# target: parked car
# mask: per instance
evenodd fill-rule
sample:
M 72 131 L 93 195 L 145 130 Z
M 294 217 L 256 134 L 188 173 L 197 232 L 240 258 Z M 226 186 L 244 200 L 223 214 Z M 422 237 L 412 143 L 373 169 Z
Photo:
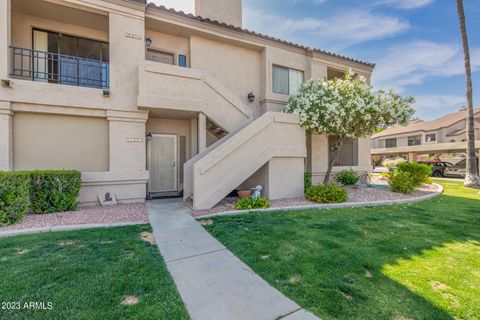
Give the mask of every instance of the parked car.
M 466 172 L 466 159 L 464 159 L 456 164 L 449 167 L 445 169 L 444 174 L 446 177 L 465 178 Z M 477 166 L 478 164 L 478 158 L 477 160 Z
M 453 166 L 453 164 L 449 162 L 437 161 L 433 162 L 419 161 L 418 163 L 432 166 L 432 176 L 435 177 L 444 177 L 445 175 L 445 171 L 448 167 Z M 392 166 L 389 170 L 391 172 L 395 171 L 397 167 L 396 166 Z

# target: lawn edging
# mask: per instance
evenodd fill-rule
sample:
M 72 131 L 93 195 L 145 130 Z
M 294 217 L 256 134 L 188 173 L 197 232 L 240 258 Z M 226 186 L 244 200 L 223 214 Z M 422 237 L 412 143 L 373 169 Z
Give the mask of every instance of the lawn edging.
M 263 209 L 237 210 L 233 210 L 214 213 L 193 217 L 197 220 L 207 219 L 219 216 L 229 216 L 253 213 L 280 211 L 296 211 L 308 209 L 326 209 L 347 208 L 370 207 L 394 205 L 415 203 L 428 200 L 443 194 L 444 188 L 440 184 L 432 183 L 437 187 L 438 191 L 421 196 L 407 199 L 380 201 L 357 202 L 328 204 L 308 205 L 298 206 L 278 207 Z
M 108 228 L 128 226 L 139 225 L 144 225 L 149 223 L 147 222 L 122 222 L 120 223 L 115 223 L 93 224 L 89 224 L 67 225 L 61 225 L 50 227 L 34 228 L 14 230 L 0 231 L 0 238 L 4 238 L 17 236 L 21 235 L 36 234 L 53 232 L 70 231 L 75 231 L 89 229 Z

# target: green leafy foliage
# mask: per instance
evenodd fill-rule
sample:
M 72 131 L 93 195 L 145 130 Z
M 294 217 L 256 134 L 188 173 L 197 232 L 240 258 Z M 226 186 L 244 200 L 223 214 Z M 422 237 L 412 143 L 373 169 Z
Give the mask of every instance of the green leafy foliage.
M 28 209 L 29 197 L 29 185 L 30 177 L 28 173 L 24 172 L 0 172 L 0 225 L 9 225 L 21 220 L 24 216 Z
M 304 190 L 306 193 L 308 189 L 309 190 L 312 185 L 312 173 L 310 172 L 305 172 L 304 175 Z
M 407 194 L 411 194 L 414 190 L 416 188 L 414 184 L 414 178 L 413 178 L 411 173 L 407 172 L 400 171 L 397 171 L 387 174 L 388 181 L 390 185 L 391 190 L 394 192 Z
M 270 207 L 270 201 L 267 199 L 263 197 L 258 198 L 248 197 L 250 198 L 239 199 L 235 204 L 235 209 L 238 210 L 261 209 L 265 209 Z
M 321 185 L 312 186 L 306 193 L 306 198 L 311 201 L 314 201 L 320 203 L 339 203 L 347 201 L 348 197 L 348 194 L 346 189 L 342 187 L 338 186 L 334 184 L 325 184 Z
M 343 185 L 355 185 L 360 179 L 360 177 L 357 172 L 352 169 L 347 169 L 341 171 L 337 173 L 335 177 L 335 181 L 342 184 Z
M 31 171 L 30 202 L 33 212 L 39 214 L 56 212 L 73 211 L 77 209 L 77 199 L 81 184 L 81 172 L 74 170 L 50 170 L 46 171 Z
M 397 171 L 410 173 L 412 177 L 414 186 L 417 187 L 421 186 L 424 183 L 431 183 L 432 167 L 428 165 L 417 163 L 404 162 L 397 165 Z

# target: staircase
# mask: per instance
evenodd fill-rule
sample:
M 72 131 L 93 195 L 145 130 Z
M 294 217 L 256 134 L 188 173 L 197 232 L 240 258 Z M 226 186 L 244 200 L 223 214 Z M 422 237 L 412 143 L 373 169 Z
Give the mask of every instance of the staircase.
M 208 209 L 212 208 L 232 191 L 239 186 L 260 169 L 274 159 L 302 159 L 306 156 L 305 139 L 305 132 L 298 124 L 298 117 L 294 115 L 272 112 L 267 112 L 257 119 L 240 128 L 228 134 L 200 154 L 185 163 L 184 168 L 184 201 L 192 200 L 194 210 Z

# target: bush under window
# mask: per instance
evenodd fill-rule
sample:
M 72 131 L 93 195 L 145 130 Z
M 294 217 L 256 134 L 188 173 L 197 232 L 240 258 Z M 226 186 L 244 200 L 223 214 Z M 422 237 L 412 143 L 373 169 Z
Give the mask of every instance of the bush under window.
M 360 179 L 360 177 L 357 172 L 352 169 L 347 169 L 349 170 L 343 170 L 337 173 L 335 177 L 335 181 L 342 184 L 343 185 L 355 185 Z
M 306 198 L 311 201 L 314 201 L 320 203 L 339 203 L 347 201 L 348 197 L 348 193 L 346 189 L 340 186 L 333 184 L 325 184 L 321 185 L 312 186 L 306 193 Z

